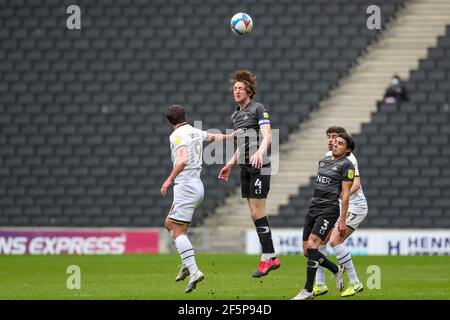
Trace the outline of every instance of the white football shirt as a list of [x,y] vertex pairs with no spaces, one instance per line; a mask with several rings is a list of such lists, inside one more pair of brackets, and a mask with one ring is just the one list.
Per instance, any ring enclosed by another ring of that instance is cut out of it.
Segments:
[[202,166],[203,141],[207,139],[207,132],[195,128],[188,124],[184,124],[175,129],[174,131],[170,136],[169,141],[170,139],[171,157],[174,165],[176,161],[176,150],[182,146],[186,146],[188,153],[188,160],[187,164],[183,170],[175,179],[175,183],[186,182],[194,180],[199,180]]

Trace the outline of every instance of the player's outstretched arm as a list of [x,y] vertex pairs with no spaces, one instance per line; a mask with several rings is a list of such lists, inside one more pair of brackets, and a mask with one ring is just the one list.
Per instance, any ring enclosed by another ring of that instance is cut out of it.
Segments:
[[160,191],[161,194],[164,198],[167,194],[167,190],[172,184],[175,179],[184,169],[188,161],[188,153],[187,146],[183,145],[176,150],[176,159],[172,172],[163,184]]
[[235,135],[234,132],[233,133],[228,135],[222,134],[210,134],[209,132],[206,140],[209,141],[218,141],[231,140],[233,139]]

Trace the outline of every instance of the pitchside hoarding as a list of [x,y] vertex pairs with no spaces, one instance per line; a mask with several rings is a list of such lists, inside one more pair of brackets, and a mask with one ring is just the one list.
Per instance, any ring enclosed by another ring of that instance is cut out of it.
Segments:
[[[414,255],[418,254],[423,255],[450,255],[450,230],[442,229],[428,230],[424,229],[420,230],[416,229],[401,230],[387,229],[358,229],[352,236],[347,239],[345,243],[353,255]],[[272,236],[276,252],[282,254],[302,254],[302,229],[272,229]],[[258,254],[261,252],[258,237],[254,229],[246,231],[246,254]],[[328,251],[332,253],[329,246]]]
[[154,229],[126,230],[22,230],[8,230],[0,229],[0,254],[22,255],[27,254],[39,255],[48,254],[52,255],[65,254],[84,254],[88,255],[107,254],[150,253],[157,253],[159,244],[159,231]]

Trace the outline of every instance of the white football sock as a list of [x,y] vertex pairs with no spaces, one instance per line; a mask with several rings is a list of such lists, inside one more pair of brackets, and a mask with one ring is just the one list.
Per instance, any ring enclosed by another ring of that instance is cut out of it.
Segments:
[[[173,237],[173,231],[169,231],[169,232],[171,236],[171,238],[175,247],[177,247],[176,242],[175,238],[174,240]],[[182,259],[181,263],[182,261],[182,266],[186,266],[185,265],[183,261]]]
[[272,259],[270,258],[275,258],[276,256],[276,254],[274,253],[263,253],[261,256],[261,261],[269,261]]
[[186,235],[179,235],[175,240],[175,244],[182,261],[183,265],[187,267],[188,268],[191,275],[198,271],[198,268],[195,259],[194,253],[194,249]]
[[[321,266],[319,265],[317,269],[315,282],[317,286],[318,285],[324,285],[326,284],[325,279],[325,269]],[[327,250],[327,246],[326,244],[324,245],[319,245],[318,250],[321,253],[326,257],[328,255]]]
[[356,271],[353,264],[351,255],[350,253],[344,244],[340,244],[332,248],[335,253],[340,265],[343,265],[345,269],[348,274],[350,281],[353,284],[357,284],[360,282],[357,276]]

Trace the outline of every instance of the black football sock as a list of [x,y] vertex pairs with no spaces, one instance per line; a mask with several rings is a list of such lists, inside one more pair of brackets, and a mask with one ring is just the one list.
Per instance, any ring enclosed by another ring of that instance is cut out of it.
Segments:
[[316,276],[317,268],[320,265],[329,270],[334,274],[338,272],[339,269],[337,265],[332,262],[316,249],[308,249],[307,273],[307,280],[305,285],[305,289],[309,292],[312,292],[315,276]]
[[306,283],[304,288],[309,292],[313,292],[313,287],[314,281],[318,266],[319,266],[319,257],[318,253],[319,253],[317,249],[308,249],[307,273],[307,278]]
[[262,249],[262,253],[265,254],[270,254],[275,252],[273,244],[271,231],[267,217],[264,217],[254,221],[256,227],[256,231],[258,235]]
[[[330,260],[324,255],[316,249],[314,250],[317,250],[318,255],[318,259],[319,265],[329,270],[334,274],[335,274],[339,271],[339,267]],[[308,250],[310,250],[309,248]]]

